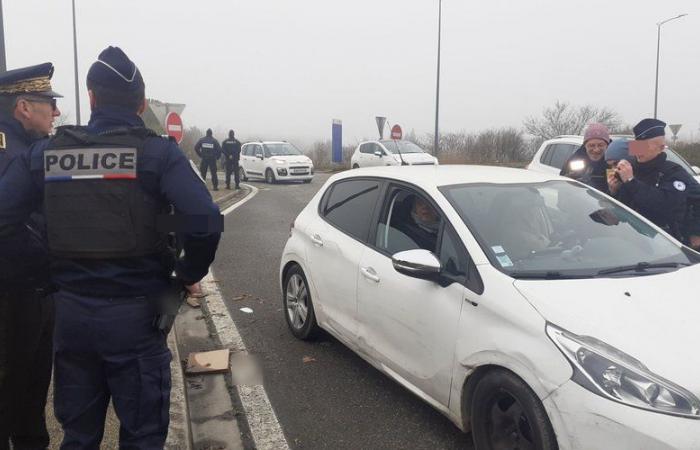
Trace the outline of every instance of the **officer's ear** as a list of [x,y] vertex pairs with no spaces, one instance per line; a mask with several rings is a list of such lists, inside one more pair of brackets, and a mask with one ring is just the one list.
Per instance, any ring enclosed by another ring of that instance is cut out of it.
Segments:
[[88,90],[89,101],[91,110],[94,110],[96,107],[96,100],[95,95],[93,90]]
[[147,106],[147,102],[145,96],[140,106],[139,107],[137,114],[140,116],[145,112]]

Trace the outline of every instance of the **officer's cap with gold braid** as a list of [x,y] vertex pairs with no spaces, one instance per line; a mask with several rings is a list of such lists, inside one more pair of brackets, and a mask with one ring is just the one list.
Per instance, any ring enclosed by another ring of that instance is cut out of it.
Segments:
[[5,96],[29,95],[49,97],[54,98],[63,96],[53,91],[50,80],[53,74],[54,68],[52,63],[44,63],[38,65],[11,70],[4,73],[0,74],[0,95]]

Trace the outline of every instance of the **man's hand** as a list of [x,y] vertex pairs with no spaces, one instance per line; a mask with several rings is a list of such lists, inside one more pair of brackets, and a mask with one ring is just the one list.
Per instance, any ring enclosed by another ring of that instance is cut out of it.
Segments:
[[610,193],[614,195],[618,192],[622,184],[621,182],[616,175],[616,173],[612,172],[614,173],[609,174],[607,178],[607,182],[609,187]]
[[202,289],[200,281],[191,285],[186,285],[185,287],[188,292],[189,297],[200,298],[205,296],[205,295]]
[[618,163],[616,170],[624,184],[634,178],[633,168],[629,161],[623,160]]

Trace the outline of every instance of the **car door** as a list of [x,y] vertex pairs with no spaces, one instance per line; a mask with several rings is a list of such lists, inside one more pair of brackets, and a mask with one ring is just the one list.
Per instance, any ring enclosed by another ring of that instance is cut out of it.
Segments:
[[262,157],[263,157],[263,148],[261,144],[255,144],[250,164],[251,168],[250,172],[256,176],[262,177],[264,174],[263,170],[264,164]]
[[[424,194],[403,186],[391,186],[388,190],[376,227],[373,239],[374,246],[365,251],[359,264],[360,276],[357,287],[359,332],[361,340],[373,357],[386,367],[443,405],[448,404],[459,318],[466,294],[467,254],[450,225],[445,222],[436,206]],[[441,283],[409,277],[396,271],[392,265],[391,254],[417,248],[429,250],[440,256],[445,273],[445,282]],[[418,235],[419,226],[403,226],[414,217],[412,204],[419,198],[432,206],[437,220],[433,239]]]
[[307,260],[310,268],[311,280],[315,287],[319,297],[315,304],[320,311],[317,315],[322,326],[350,343],[356,340],[358,327],[357,322],[357,302],[356,293],[359,262],[366,249],[366,243],[372,217],[378,201],[382,182],[376,179],[353,179],[338,181],[328,189],[321,201],[318,218],[312,222],[305,232],[309,242],[307,246]]

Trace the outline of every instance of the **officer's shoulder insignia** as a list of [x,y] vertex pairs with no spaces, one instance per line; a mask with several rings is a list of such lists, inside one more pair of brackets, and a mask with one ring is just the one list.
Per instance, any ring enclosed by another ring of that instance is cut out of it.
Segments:
[[683,181],[678,180],[673,182],[673,185],[675,189],[682,192],[686,190],[687,186],[686,185]]
[[4,132],[0,132],[0,150],[5,150],[6,148],[6,141],[5,134]]

